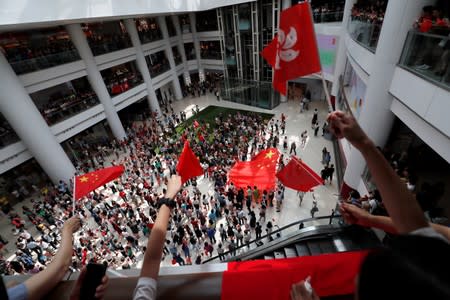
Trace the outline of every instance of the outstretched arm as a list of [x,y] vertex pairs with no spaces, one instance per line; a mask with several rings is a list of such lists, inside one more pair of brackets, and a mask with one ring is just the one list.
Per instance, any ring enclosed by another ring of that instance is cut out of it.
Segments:
[[73,233],[79,229],[81,224],[78,217],[74,216],[66,221],[62,230],[62,239],[58,251],[50,264],[42,271],[33,276],[24,283],[26,287],[29,300],[42,299],[61,281],[69,269],[71,262],[73,250]]
[[[162,205],[159,210],[155,223],[153,227],[148,241],[140,276],[152,278],[156,280],[158,276],[162,255],[164,244],[166,239],[166,235],[170,214],[170,209],[167,205]],[[181,188],[181,177],[173,174],[168,183],[167,191],[165,197],[172,200],[174,198]]]
[[[340,212],[344,219],[347,224],[355,224],[360,225],[366,227],[372,227],[377,228],[389,233],[396,234],[398,233],[391,218],[386,216],[379,216],[370,214],[365,210],[353,205],[345,203],[342,203],[340,207]],[[439,224],[429,223],[430,226],[437,232],[444,236],[448,240],[450,241],[450,228]]]
[[428,224],[420,207],[414,196],[410,193],[379,150],[375,146],[368,136],[362,130],[353,117],[340,111],[337,111],[330,114],[328,118],[330,125],[330,130],[339,138],[345,137],[348,141],[360,151],[367,163],[369,169],[379,190],[386,208],[398,233],[405,234],[423,227],[427,227]]

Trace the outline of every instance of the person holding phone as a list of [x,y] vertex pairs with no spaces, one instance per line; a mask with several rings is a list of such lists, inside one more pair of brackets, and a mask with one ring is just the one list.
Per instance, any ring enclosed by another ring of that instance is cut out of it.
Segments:
[[139,279],[133,295],[133,300],[152,300],[156,299],[157,284],[156,281],[158,277],[163,250],[166,239],[166,234],[171,211],[176,205],[174,198],[180,190],[182,186],[181,177],[177,175],[172,175],[168,182],[165,197],[159,200],[158,204],[159,208],[158,214],[147,243],[147,249],[145,252],[144,259]]

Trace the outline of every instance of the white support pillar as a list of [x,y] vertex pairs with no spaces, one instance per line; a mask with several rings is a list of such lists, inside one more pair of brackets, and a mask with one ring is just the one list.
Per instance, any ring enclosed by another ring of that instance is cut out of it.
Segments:
[[331,93],[331,95],[336,96],[338,95],[339,87],[339,78],[344,72],[346,59],[347,59],[345,43],[345,39],[347,34],[347,28],[351,13],[351,9],[356,2],[356,0],[346,0],[345,3],[344,12],[342,21],[341,26],[336,55],[335,67],[334,74],[334,78]]
[[[291,0],[282,0],[282,10],[284,10],[290,7],[291,5]],[[287,95],[284,95],[280,94],[280,102],[287,102]],[[278,23],[279,21],[280,23],[280,18],[278,18]],[[277,25],[278,29],[279,27],[279,23]],[[288,85],[288,83],[285,84]]]
[[0,110],[6,119],[30,152],[55,185],[61,180],[68,183],[75,173],[75,169],[73,165],[63,149],[53,134],[19,79],[2,53],[0,51],[0,91]]
[[93,55],[80,24],[65,25],[68,32],[74,45],[77,49],[80,56],[86,65],[87,77],[92,87],[103,106],[106,116],[109,125],[115,138],[120,141],[126,138],[126,134],[118,115],[115,107],[113,104],[102,77],[97,66]]
[[189,15],[190,22],[192,35],[193,37],[193,42],[196,54],[198,65],[199,80],[204,82],[205,78],[205,74],[204,69],[201,62],[201,56],[200,43],[197,35],[196,24],[196,17],[195,13],[191,12]]
[[142,76],[147,88],[147,99],[149,106],[152,111],[156,111],[161,116],[161,112],[158,100],[155,91],[153,87],[152,81],[142,48],[138,33],[133,19],[125,19],[124,22],[127,31],[130,37],[132,43],[136,51],[136,60],[137,66]]
[[[377,146],[384,147],[390,134],[395,115],[390,110],[393,98],[389,93],[389,90],[396,65],[400,58],[408,32],[411,28],[410,23],[411,25],[420,13],[423,6],[431,3],[431,0],[420,0],[416,1],[400,0],[389,1],[375,54],[375,58],[367,87],[365,99],[358,122],[363,129],[374,142]],[[360,153],[353,147],[348,158],[348,162],[344,177],[344,184],[356,190],[361,183],[361,179],[366,163]]]
[[180,84],[178,78],[176,70],[176,66],[171,46],[170,41],[170,39],[165,18],[166,17],[160,16],[159,16],[157,20],[162,34],[165,46],[165,51],[167,58],[169,62],[171,75],[172,77],[172,83],[176,100],[180,100],[184,98],[183,97]]
[[191,80],[189,71],[187,61],[182,34],[180,26],[180,24],[178,16],[172,14],[171,18],[176,31],[177,38],[178,44],[177,42],[178,48],[178,49],[181,55],[184,67],[183,74],[184,81],[186,85],[190,85],[191,84]]

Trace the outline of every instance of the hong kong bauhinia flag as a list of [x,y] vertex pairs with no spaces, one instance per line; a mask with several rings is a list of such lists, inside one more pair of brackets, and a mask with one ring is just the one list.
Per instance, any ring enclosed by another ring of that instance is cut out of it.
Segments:
[[257,154],[251,161],[237,162],[230,170],[228,176],[228,180],[233,183],[236,187],[245,189],[248,186],[257,186],[261,190],[269,190],[275,187],[276,180],[275,176],[276,168],[280,153],[276,148],[269,148]]
[[191,178],[198,176],[203,175],[203,169],[197,157],[192,150],[189,145],[189,141],[185,141],[183,150],[180,156],[176,169],[178,173],[182,179],[183,184]]
[[81,175],[75,177],[74,188],[74,199],[77,200],[81,198],[90,192],[120,176],[124,171],[124,165],[120,165],[102,169]]
[[307,75],[321,71],[321,67],[314,30],[311,13],[310,4],[304,1],[281,12],[279,29],[276,37],[263,50],[261,54],[274,69],[273,87],[283,95],[287,94],[286,83],[288,80]]

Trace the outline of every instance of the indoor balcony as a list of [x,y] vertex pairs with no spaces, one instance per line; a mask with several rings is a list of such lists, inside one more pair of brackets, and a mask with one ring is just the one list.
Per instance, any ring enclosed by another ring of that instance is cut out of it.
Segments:
[[430,33],[422,33],[415,30],[411,30],[408,35],[399,64],[403,68],[426,80],[430,81],[448,90],[450,89],[450,70],[449,66],[450,56],[450,28],[443,27],[430,30]]

